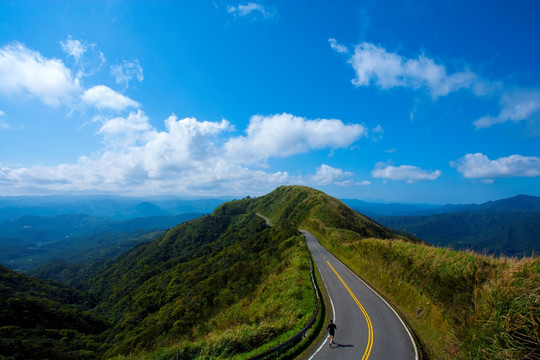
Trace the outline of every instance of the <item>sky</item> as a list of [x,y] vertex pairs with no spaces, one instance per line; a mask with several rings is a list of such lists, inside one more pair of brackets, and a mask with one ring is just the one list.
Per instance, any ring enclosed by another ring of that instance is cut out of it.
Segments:
[[184,197],[262,196],[280,185],[308,185],[340,198],[374,201],[425,203],[478,203],[524,194],[540,196],[540,30],[538,1],[281,1],[202,0],[198,1],[6,1],[0,1],[0,195],[107,194],[134,196],[169,195]]

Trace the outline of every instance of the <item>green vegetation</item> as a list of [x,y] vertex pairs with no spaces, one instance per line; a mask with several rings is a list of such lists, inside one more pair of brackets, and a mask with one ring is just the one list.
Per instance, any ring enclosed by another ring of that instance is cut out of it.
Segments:
[[[141,244],[112,261],[76,267],[63,263],[51,265],[49,271],[67,280],[79,290],[22,276],[2,268],[1,300],[10,306],[3,308],[0,320],[1,355],[13,358],[60,358],[60,352],[75,357],[130,359],[169,359],[179,352],[183,358],[210,359],[244,359],[271,348],[299,331],[311,318],[316,305],[309,274],[310,265],[306,245],[296,229],[303,228],[315,234],[323,244],[359,275],[370,283],[403,314],[420,339],[426,354],[435,359],[539,359],[540,279],[540,258],[515,259],[491,257],[430,246],[414,238],[397,234],[350,209],[338,200],[310,188],[297,186],[284,186],[263,197],[225,202],[210,215],[181,224],[153,241]],[[38,344],[32,357],[23,352],[33,341]],[[19,311],[27,315],[28,322],[15,324]],[[269,217],[273,221],[270,228],[256,213]]]
[[[285,226],[267,227],[263,220],[253,214],[228,216],[206,216],[175,228],[153,243],[139,246],[122,257],[97,278],[90,279],[91,291],[100,301],[96,311],[116,324],[107,332],[107,343],[112,345],[107,349],[106,356],[134,353],[165,347],[174,348],[176,344],[191,357],[227,357],[255,349],[294,331],[307,322],[314,309],[314,298],[309,279],[309,259],[304,245],[296,230]],[[224,338],[216,343],[217,338]]]
[[[57,292],[45,291],[37,284],[56,284],[30,278],[10,271],[10,276],[2,279],[2,289],[7,286],[10,277],[17,276],[27,279],[29,291],[43,307],[33,306],[31,298],[25,295],[20,281],[4,297],[9,305],[3,313],[0,324],[3,333],[13,334],[3,339],[0,355],[9,358],[62,358],[61,352],[72,358],[163,358],[180,351],[183,357],[201,359],[246,358],[269,349],[300,331],[311,320],[315,307],[315,299],[309,274],[310,262],[305,242],[296,229],[285,223],[268,227],[263,219],[245,209],[234,215],[214,214],[181,224],[151,242],[140,244],[115,260],[87,265],[75,265],[59,262],[41,268],[41,272],[54,274],[80,289],[76,290],[63,286],[59,293],[78,294],[91,302],[56,301]],[[31,305],[35,320],[16,325],[15,320],[22,303]],[[30,341],[36,341],[31,353],[25,353],[20,349]],[[88,329],[89,320],[94,320],[99,325]],[[58,314],[71,314],[61,318]]]
[[99,353],[100,341],[99,334],[105,330],[108,324],[89,310],[96,304],[92,297],[58,283],[31,278],[0,266],[0,338],[0,358],[15,359],[37,359],[41,358],[62,359],[95,359]]
[[[473,253],[433,247],[412,238],[397,235],[345,207],[341,202],[313,189],[296,187],[280,187],[268,196],[252,200],[250,207],[275,221],[289,221],[315,234],[322,243],[360,276],[369,282],[403,314],[420,338],[429,357],[436,359],[537,359],[540,355],[539,344],[540,314],[540,258],[515,259],[484,256]],[[225,204],[216,211],[235,212],[234,202]]]

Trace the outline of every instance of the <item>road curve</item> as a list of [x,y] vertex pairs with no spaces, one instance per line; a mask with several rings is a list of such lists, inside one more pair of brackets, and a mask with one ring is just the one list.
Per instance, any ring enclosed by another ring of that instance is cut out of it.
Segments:
[[409,331],[393,309],[385,301],[322,246],[314,236],[305,230],[301,230],[305,237],[310,250],[326,287],[331,302],[329,312],[337,327],[334,340],[335,344],[329,346],[329,338],[325,340],[309,358],[315,360],[326,359],[399,360],[403,359],[410,360],[418,359],[416,346]]

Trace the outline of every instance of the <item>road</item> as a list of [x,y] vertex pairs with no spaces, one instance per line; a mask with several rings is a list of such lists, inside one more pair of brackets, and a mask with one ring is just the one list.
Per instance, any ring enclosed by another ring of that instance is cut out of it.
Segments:
[[377,294],[325,249],[311,233],[301,230],[305,237],[316,264],[325,284],[331,302],[329,311],[337,327],[333,345],[329,346],[328,338],[321,344],[310,358],[315,360],[326,359],[399,360],[404,359],[413,360],[418,358],[416,347],[409,332],[394,310]]

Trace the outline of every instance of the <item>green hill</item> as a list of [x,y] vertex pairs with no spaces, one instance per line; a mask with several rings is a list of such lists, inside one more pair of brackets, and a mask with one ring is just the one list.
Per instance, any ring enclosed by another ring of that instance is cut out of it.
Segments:
[[[265,196],[249,200],[247,208],[271,218],[273,222],[292,223],[293,227],[301,227],[315,234],[325,246],[359,275],[370,283],[399,310],[419,337],[425,355],[434,359],[535,359],[540,357],[538,344],[540,325],[540,258],[500,258],[430,246],[412,237],[399,235],[348,208],[342,202],[314,189],[297,186],[284,186]],[[215,212],[230,213],[240,212],[245,206],[243,201],[229,202],[218,208]]]
[[[369,282],[402,313],[419,338],[425,354],[434,359],[534,359],[539,357],[538,342],[540,311],[540,258],[515,259],[491,257],[430,246],[412,237],[397,234],[350,209],[340,201],[314,189],[298,186],[283,186],[265,196],[227,202],[218,207],[213,214],[181,224],[151,242],[138,245],[113,261],[98,264],[82,273],[72,272],[74,283],[84,298],[95,299],[95,306],[90,304],[92,317],[107,325],[103,331],[95,335],[83,329],[69,336],[88,340],[73,351],[91,351],[100,358],[171,359],[179,351],[182,357],[202,359],[248,358],[288,338],[304,326],[312,316],[315,304],[309,273],[310,264],[306,246],[297,229],[302,228],[314,233],[322,243],[360,276]],[[41,316],[36,316],[36,322],[28,325],[29,332],[44,328]],[[50,348],[60,348],[67,337],[50,339]],[[72,304],[59,302],[57,307],[61,312]],[[271,228],[256,213],[272,219]],[[50,296],[38,288],[37,292],[46,300]],[[9,331],[13,325],[0,323],[0,327]],[[14,289],[15,299],[24,293]],[[94,344],[89,350],[84,344]]]
[[[303,328],[312,317],[316,302],[310,278],[310,261],[304,241],[296,229],[287,224],[277,224],[269,228],[263,219],[248,211],[235,214],[217,214],[205,216],[179,225],[151,242],[138,245],[115,260],[82,267],[71,267],[66,264],[55,264],[50,271],[76,286],[78,291],[65,287],[66,291],[81,294],[96,301],[80,310],[88,312],[106,326],[96,334],[87,334],[83,330],[67,333],[77,345],[71,351],[72,357],[109,358],[119,356],[169,358],[180,352],[184,358],[246,358],[261,352],[289,338]],[[18,353],[18,349],[11,345],[0,348],[0,355],[10,358],[61,358],[55,354],[65,350],[64,337],[53,335],[41,346],[34,346],[32,355]],[[45,321],[50,310],[73,313],[70,303],[57,302],[53,305],[35,308],[36,317],[34,322],[20,325],[22,334],[49,331],[50,322]],[[11,331],[14,325],[3,320],[17,318],[12,308],[7,308],[0,326],[6,332]],[[42,281],[24,277],[36,286],[32,293],[41,294],[40,301],[48,301],[55,297],[37,287]],[[19,285],[8,295],[20,302],[27,302]],[[72,328],[68,319],[55,325],[58,332],[63,333]],[[80,345],[91,336],[93,347]]]

